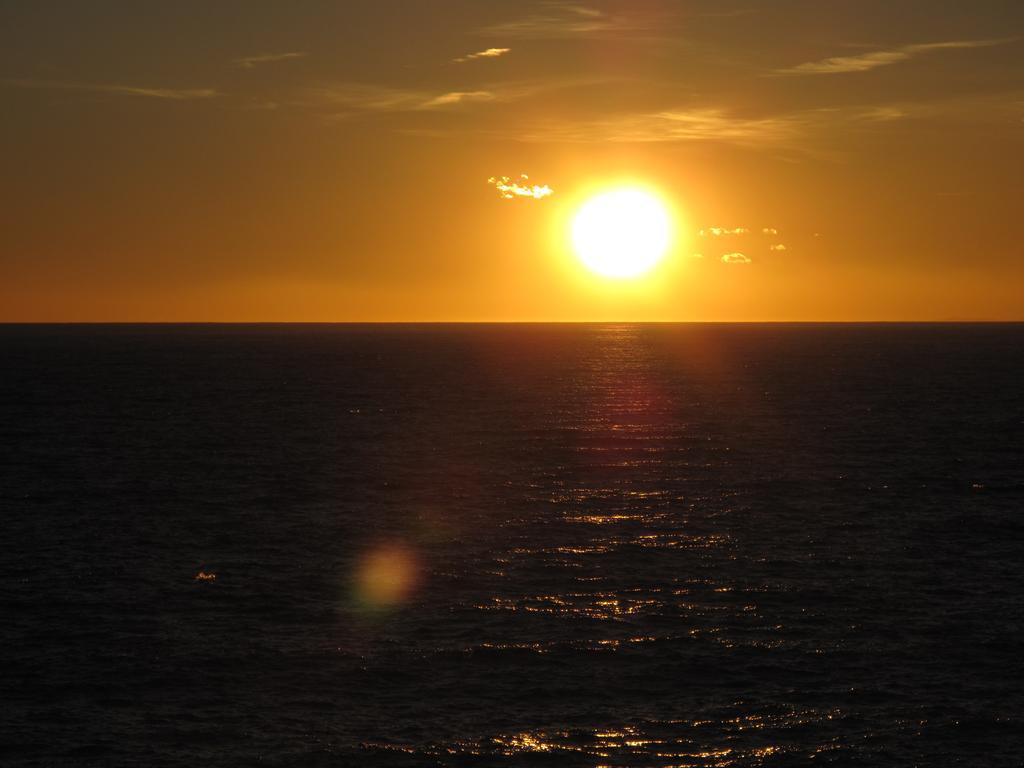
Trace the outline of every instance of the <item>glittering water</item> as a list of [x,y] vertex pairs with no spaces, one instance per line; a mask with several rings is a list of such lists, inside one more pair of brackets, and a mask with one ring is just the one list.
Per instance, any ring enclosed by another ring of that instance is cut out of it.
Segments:
[[1024,326],[328,326],[0,327],[0,498],[4,537],[0,557],[0,759],[6,765],[752,766],[757,765],[1019,765],[1024,749],[1021,637],[1024,614]]

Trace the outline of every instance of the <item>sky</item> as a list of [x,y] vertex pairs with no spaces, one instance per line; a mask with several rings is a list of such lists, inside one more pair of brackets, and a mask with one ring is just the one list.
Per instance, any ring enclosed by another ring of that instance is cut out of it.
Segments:
[[[0,321],[719,321],[1024,320],[1024,4],[1018,0],[445,0],[301,1],[0,0]],[[569,242],[573,215],[590,196],[625,186],[641,186],[662,200],[673,221],[670,249],[654,270],[639,279],[615,280],[588,272]]]

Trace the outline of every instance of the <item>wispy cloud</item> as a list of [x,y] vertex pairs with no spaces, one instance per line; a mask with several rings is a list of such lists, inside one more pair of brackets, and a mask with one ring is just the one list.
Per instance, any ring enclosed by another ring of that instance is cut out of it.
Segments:
[[[393,113],[450,110],[491,102],[503,104],[516,102],[548,92],[606,81],[549,78],[542,81],[507,81],[488,84],[474,90],[433,91],[421,88],[405,88],[366,83],[336,83],[304,88],[297,91],[289,102],[290,106],[312,108],[342,116],[365,112]],[[510,138],[520,139],[518,135]]]
[[159,88],[114,84],[104,84],[28,79],[11,79],[3,81],[8,85],[25,88],[69,90],[116,94],[120,95],[171,100],[192,100],[213,98],[218,95],[218,90],[207,88]]
[[726,264],[748,264],[753,263],[751,259],[742,253],[736,252],[725,254],[721,257],[721,261]]
[[769,250],[775,252],[786,251],[787,247],[783,244],[774,244],[769,246]]
[[802,124],[800,119],[786,116],[776,117],[748,118],[739,117],[717,108],[671,110],[653,113],[628,114],[586,121],[547,122],[522,133],[517,137],[523,141],[546,142],[634,142],[638,143],[657,142],[710,141],[745,145],[759,145],[782,142],[796,137]]
[[834,135],[837,127],[850,130],[898,120],[925,113],[922,107],[908,104],[899,106],[864,106],[814,109],[788,113],[757,116],[743,116],[717,106],[669,109],[657,112],[628,113],[582,120],[556,119],[534,121],[508,137],[521,141],[552,143],[601,143],[708,142],[752,148],[773,146],[802,154],[816,151],[808,139],[814,136]]
[[527,39],[552,39],[599,35],[631,33],[656,30],[658,26],[653,16],[634,13],[622,13],[612,14],[596,8],[570,2],[549,2],[544,4],[541,12],[510,21],[498,23],[484,28],[481,32],[491,35]]
[[773,75],[817,75],[862,72],[906,61],[923,54],[943,50],[970,49],[989,47],[1012,42],[1008,39],[993,39],[991,40],[973,40],[940,42],[908,45],[889,50],[877,50],[851,56],[832,57],[817,61],[807,62],[791,67],[774,70]]
[[492,184],[503,199],[513,199],[520,197],[542,199],[553,194],[553,189],[547,185],[529,184],[529,177],[525,174],[521,174],[518,180],[514,180],[508,176],[492,177],[488,179],[488,184]]
[[242,68],[250,69],[262,64],[272,63],[302,58],[305,58],[308,54],[304,52],[286,52],[284,53],[272,53],[237,58],[232,61],[235,65]]
[[410,112],[442,109],[475,102],[483,102],[510,97],[510,94],[500,94],[487,90],[442,92],[440,93],[417,89],[407,89],[367,84],[344,83],[304,89],[297,103],[301,105],[314,106],[346,113],[363,112]]
[[484,50],[469,54],[453,59],[453,62],[460,63],[483,58],[495,58],[500,57],[510,52],[512,48],[500,48],[492,47]]
[[436,96],[423,91],[395,88],[370,84],[352,83],[336,84],[306,88],[299,94],[297,105],[311,106],[350,111],[367,111],[382,112],[415,110]]
[[495,99],[495,94],[488,91],[471,91],[467,92],[456,91],[441,94],[423,103],[421,109],[428,109],[460,104],[470,102],[491,101]]

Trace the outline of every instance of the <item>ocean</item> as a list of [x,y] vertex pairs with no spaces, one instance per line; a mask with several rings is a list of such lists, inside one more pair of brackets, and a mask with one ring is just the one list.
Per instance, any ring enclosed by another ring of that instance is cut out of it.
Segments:
[[6,766],[797,766],[1020,766],[1024,752],[1024,324],[524,325],[164,325],[0,326],[0,761]]

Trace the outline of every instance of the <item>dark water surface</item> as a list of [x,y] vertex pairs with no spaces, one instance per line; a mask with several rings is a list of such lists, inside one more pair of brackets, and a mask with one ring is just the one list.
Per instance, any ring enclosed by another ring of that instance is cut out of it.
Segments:
[[652,326],[0,326],[0,693],[0,761],[6,766],[138,765],[489,766],[1022,765],[1024,759],[1024,325],[812,325]]

